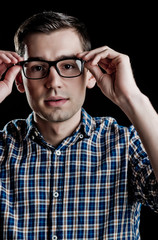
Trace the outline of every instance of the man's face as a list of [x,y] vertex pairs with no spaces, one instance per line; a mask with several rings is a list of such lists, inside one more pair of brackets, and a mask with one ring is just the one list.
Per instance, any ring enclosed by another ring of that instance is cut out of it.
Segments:
[[[88,78],[88,74],[86,70],[84,70],[83,74],[77,77],[71,78],[66,78],[59,76],[54,66],[50,67],[50,72],[48,76],[42,79],[34,80],[28,79],[23,76],[23,81],[24,87],[28,101],[30,106],[33,110],[36,118],[40,118],[49,122],[61,122],[67,120],[71,118],[80,111],[84,101],[85,97],[86,87],[88,87],[89,82]],[[26,49],[24,57],[24,61],[30,58],[39,58],[44,60],[53,61],[60,59],[64,56],[73,56],[78,53],[83,51],[81,43],[79,38],[76,32],[71,29],[65,29],[57,31],[48,34],[38,33],[29,35],[25,41],[26,45]]]

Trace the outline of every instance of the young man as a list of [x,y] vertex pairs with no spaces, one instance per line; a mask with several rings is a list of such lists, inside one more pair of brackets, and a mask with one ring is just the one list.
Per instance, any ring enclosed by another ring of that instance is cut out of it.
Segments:
[[[15,42],[16,52],[0,51],[0,70],[2,77],[0,84],[0,99],[1,103],[11,92],[12,86],[15,79],[18,90],[26,93],[28,103],[34,112],[25,120],[16,120],[8,123],[0,133],[0,231],[1,239],[53,239],[94,240],[101,239],[116,240],[129,240],[140,239],[139,229],[140,211],[142,203],[150,206],[153,210],[158,211],[158,187],[157,183],[158,177],[158,117],[148,98],[141,93],[136,84],[133,76],[128,56],[117,52],[106,46],[91,50],[90,43],[84,25],[75,18],[63,14],[51,12],[45,12],[36,15],[25,21],[18,30],[15,36]],[[104,95],[110,99],[122,109],[134,126],[128,128],[119,126],[113,118],[92,118],[82,107],[85,97],[86,88],[93,88],[96,82]]]

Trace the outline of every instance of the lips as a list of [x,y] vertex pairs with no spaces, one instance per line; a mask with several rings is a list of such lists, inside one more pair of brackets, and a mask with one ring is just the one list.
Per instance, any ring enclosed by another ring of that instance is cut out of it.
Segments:
[[66,98],[59,96],[55,96],[57,97],[50,97],[48,98],[44,101],[46,105],[56,107],[62,106],[64,104],[68,101],[68,98]]

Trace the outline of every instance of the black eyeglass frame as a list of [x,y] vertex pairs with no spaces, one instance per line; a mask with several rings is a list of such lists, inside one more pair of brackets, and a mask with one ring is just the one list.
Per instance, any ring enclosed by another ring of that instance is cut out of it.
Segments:
[[[83,72],[84,67],[84,63],[85,61],[76,57],[66,57],[68,58],[64,58],[54,61],[43,60],[38,58],[29,59],[24,61],[22,61],[14,65],[18,65],[22,66],[23,72],[25,77],[28,79],[36,80],[45,78],[49,75],[50,71],[50,69],[53,65],[54,66],[56,70],[59,75],[60,76],[66,78],[72,78],[80,76]],[[43,77],[39,78],[31,78],[25,75],[24,66],[25,63],[30,62],[35,62],[33,61],[43,62],[48,64],[49,66],[47,73]],[[58,63],[62,61],[64,61],[65,60],[79,60],[81,63],[81,70],[79,74],[74,76],[65,76],[61,74],[57,66]]]
[[[60,76],[66,78],[74,78],[79,76],[83,73],[84,65],[85,61],[82,59],[80,59],[76,57],[67,57],[54,61],[50,61],[44,60],[37,58],[31,58],[27,60],[23,61],[21,61],[8,67],[4,73],[2,75],[0,81],[4,80],[6,74],[9,69],[14,66],[21,66],[23,71],[24,75],[27,79],[36,80],[45,78],[49,75],[50,71],[50,67],[55,66],[55,68],[57,72],[59,75]],[[25,63],[30,62],[34,62],[32,61],[44,62],[49,64],[49,67],[46,75],[40,78],[30,78],[25,75],[24,66]],[[72,76],[64,76],[62,75],[57,67],[57,63],[65,60],[77,60],[81,61],[81,71],[78,75]]]

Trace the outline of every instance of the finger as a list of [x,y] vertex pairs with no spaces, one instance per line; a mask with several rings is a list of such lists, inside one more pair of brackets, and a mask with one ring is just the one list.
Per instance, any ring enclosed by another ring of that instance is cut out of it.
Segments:
[[85,61],[88,61],[95,57],[95,55],[100,53],[100,52],[104,51],[109,47],[105,46],[103,47],[97,48],[90,51],[84,52],[86,53],[82,56]]
[[86,56],[88,52],[89,51],[83,51],[85,52],[78,53],[76,56],[79,58],[84,58],[84,56]]
[[82,57],[86,62],[91,61],[91,65],[95,65],[99,64],[101,60],[112,60],[119,56],[121,54],[117,52],[108,47],[103,47],[101,48],[95,49],[87,53],[87,54]]
[[6,56],[10,59],[11,63],[16,64],[19,60],[20,62],[20,56],[16,55],[18,54],[12,53],[7,53],[7,55]]
[[14,81],[17,75],[21,69],[21,67],[19,66],[13,66],[13,67],[9,69],[6,73],[4,77],[4,80],[2,81],[13,82]]
[[91,64],[93,65],[97,65],[100,61],[104,60],[105,61],[110,61],[108,60],[112,61],[113,60],[119,56],[119,53],[115,52],[116,51],[109,49],[107,49],[95,55],[92,60]]
[[22,57],[15,52],[11,52],[10,54],[10,58],[14,61],[17,61],[14,63],[16,63],[23,60],[23,57]]
[[90,62],[86,62],[88,63],[85,63],[85,67],[90,71],[95,78],[97,82],[101,81],[99,80],[102,79],[103,75],[103,73],[98,65],[92,66]]
[[20,61],[24,59],[18,55],[18,54],[14,52],[10,52],[2,51],[4,52],[0,52],[0,63],[4,63],[8,64],[11,63],[15,64]]
[[4,80],[0,82],[1,91],[0,98],[0,102],[2,102],[6,97],[7,96],[11,93],[14,81],[17,75],[20,70],[20,67],[18,66],[16,66],[14,67],[8,71]]
[[0,75],[1,75],[5,72],[7,68],[6,64],[2,63],[1,65],[0,63]]
[[0,56],[0,63],[4,63],[8,64],[11,63],[11,59],[5,54],[3,52]]
[[111,74],[115,72],[116,70],[116,69],[111,63],[107,62],[103,61],[105,62],[100,61],[99,64],[99,65],[107,74]]

